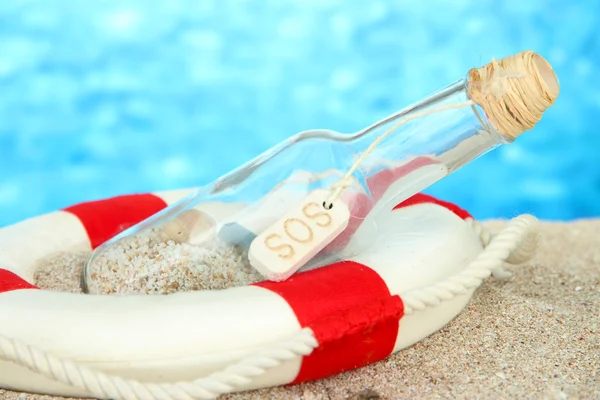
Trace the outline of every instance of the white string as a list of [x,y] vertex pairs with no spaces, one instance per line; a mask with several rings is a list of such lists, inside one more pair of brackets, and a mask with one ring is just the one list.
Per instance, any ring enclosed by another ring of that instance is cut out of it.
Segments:
[[[280,365],[284,361],[311,354],[319,345],[311,328],[305,328],[288,338],[259,351],[226,368],[194,381],[157,384],[124,379],[118,376],[106,374],[70,360],[65,359],[23,342],[18,339],[0,335],[0,358],[26,368],[55,381],[83,390],[99,399],[128,400],[187,400],[214,399],[220,395],[236,391],[240,386],[250,384],[255,378]],[[524,262],[534,254],[537,244],[537,221],[533,216],[525,215],[514,219],[497,235],[493,237],[482,226],[471,220],[467,221],[480,237],[484,250],[461,272],[441,282],[422,288],[399,294],[405,305],[405,314],[413,314],[414,312],[437,306],[458,296],[466,294],[481,284],[482,280],[489,276],[504,277],[510,276],[510,272],[505,268],[508,263]]]
[[442,112],[447,110],[474,106],[475,102],[468,100],[470,101],[460,102],[434,108],[424,111],[415,113],[399,120],[399,121],[389,128],[381,135],[373,141],[373,142],[359,157],[339,181],[332,186],[332,193],[328,200],[326,208],[330,209],[333,205],[333,202],[338,199],[342,192],[353,184],[352,174],[356,171],[365,160],[385,138],[399,127],[413,120],[432,114]]

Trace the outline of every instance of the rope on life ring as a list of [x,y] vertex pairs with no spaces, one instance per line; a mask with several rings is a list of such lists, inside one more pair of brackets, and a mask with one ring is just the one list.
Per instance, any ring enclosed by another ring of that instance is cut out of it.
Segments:
[[[286,361],[296,357],[310,355],[319,345],[311,328],[303,328],[295,334],[247,357],[237,363],[203,378],[188,382],[164,383],[146,383],[109,375],[56,356],[16,339],[0,335],[0,358],[17,364],[53,380],[85,390],[100,399],[129,400],[186,400],[213,399],[221,395],[234,391],[236,387],[249,384],[255,378]],[[443,303],[478,287],[484,279],[491,275],[497,278],[506,278],[512,275],[507,268],[507,264],[517,264],[527,261],[535,252],[538,240],[538,221],[534,216],[523,215],[513,219],[494,237],[480,224],[470,218],[469,222],[478,235],[485,248],[468,266],[459,273],[435,284],[401,294],[406,314],[432,307],[436,307]]]

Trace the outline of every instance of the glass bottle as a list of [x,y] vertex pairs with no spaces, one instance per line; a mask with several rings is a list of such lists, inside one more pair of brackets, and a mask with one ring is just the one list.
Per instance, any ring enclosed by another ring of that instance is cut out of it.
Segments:
[[[550,99],[550,105],[558,94],[558,82],[548,63],[536,53],[524,52],[470,71],[465,77],[355,134],[344,134],[328,130],[309,130],[295,135],[247,163],[120,234],[97,248],[84,267],[82,285],[85,292],[94,292],[94,272],[116,258],[110,256],[111,249],[137,237],[151,236],[158,240],[202,247],[215,244],[238,246],[247,249],[254,238],[278,220],[314,190],[324,189],[331,193],[338,189],[340,180],[362,153],[364,159],[346,181],[339,195],[350,211],[350,218],[345,229],[302,268],[307,269],[352,256],[376,239],[379,224],[395,206],[478,157],[501,145],[511,143],[520,132],[503,132],[506,121],[499,121],[499,112],[504,111],[503,118],[515,118],[510,123],[523,122],[506,107],[516,101],[527,110],[538,106],[540,93]],[[528,84],[512,90],[512,95],[531,86],[529,91],[511,102],[503,97],[502,80],[518,79],[525,67],[532,68],[524,78]],[[501,69],[501,65],[514,65],[514,57],[519,57],[517,76]],[[327,206],[327,198],[323,198],[323,207]]]

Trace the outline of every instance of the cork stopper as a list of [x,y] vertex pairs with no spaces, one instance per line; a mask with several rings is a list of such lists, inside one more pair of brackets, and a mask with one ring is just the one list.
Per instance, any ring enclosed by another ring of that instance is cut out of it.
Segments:
[[498,60],[494,60],[480,68],[470,69],[468,76],[468,91],[470,98],[484,110],[489,121],[497,131],[509,139],[514,139],[524,132],[533,128],[540,121],[545,110],[552,106],[558,96],[560,88],[557,77],[549,63],[541,56],[531,51],[526,51]]

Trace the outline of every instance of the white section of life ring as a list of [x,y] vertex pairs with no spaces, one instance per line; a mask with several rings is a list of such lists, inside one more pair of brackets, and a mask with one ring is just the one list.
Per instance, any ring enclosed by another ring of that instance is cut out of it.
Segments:
[[[14,363],[19,356],[7,357],[6,351],[18,342],[7,342],[9,337],[48,354],[90,369],[123,378],[156,383],[190,381],[219,371],[287,338],[304,335],[301,339],[310,343],[310,332],[301,329],[292,310],[284,300],[268,290],[257,287],[244,287],[220,291],[181,293],[169,296],[90,296],[25,289],[0,294],[0,319],[11,323],[0,326],[0,359],[0,387],[49,394],[84,397],[107,391],[90,391],[61,383]],[[374,246],[353,259],[372,268],[383,278],[392,294],[409,294],[411,313],[402,318],[394,351],[411,345],[441,328],[462,310],[478,284],[473,276],[465,277],[463,288],[441,287],[421,298],[416,291],[423,287],[428,288],[460,274],[469,262],[480,259],[484,252],[479,236],[469,225],[445,208],[432,204],[420,204],[394,211],[381,229],[388,234]],[[27,262],[14,256],[8,263],[9,269],[25,278],[31,277],[36,260],[52,252],[73,250],[73,246],[82,246],[83,228],[58,212],[0,231],[0,241],[14,235],[13,245],[22,244],[23,239],[34,237],[39,244],[52,236],[56,238],[41,250],[31,249]],[[234,385],[235,391],[285,384],[292,381],[300,368],[302,357],[301,351],[252,380]],[[501,268],[502,263],[519,244],[521,231],[516,232],[514,241],[487,257],[490,268]],[[218,394],[227,392],[214,378],[207,378],[206,393]],[[66,240],[57,236],[56,221],[63,221]],[[45,368],[32,359],[39,371]],[[0,258],[0,265],[6,263],[5,258]],[[191,398],[211,398],[207,395]]]
[[54,253],[67,249],[73,251],[89,249],[90,243],[84,227],[76,216],[66,212],[58,211],[22,221],[14,225],[0,229],[0,268],[6,269],[15,273],[32,284],[37,261]]

